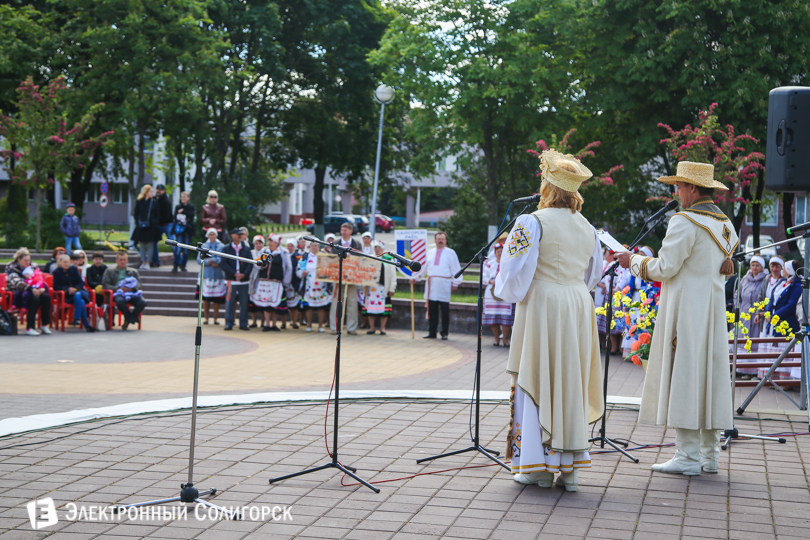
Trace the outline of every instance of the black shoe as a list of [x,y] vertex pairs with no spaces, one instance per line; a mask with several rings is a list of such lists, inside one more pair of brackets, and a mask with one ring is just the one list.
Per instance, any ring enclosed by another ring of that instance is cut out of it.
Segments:
[[273,326],[267,327],[269,331],[280,331],[279,327],[278,327],[274,325]]
[[178,273],[178,266],[176,265],[174,265],[171,271],[173,273]]
[[271,331],[271,327],[267,326],[263,326],[261,331],[263,332],[267,332]]
[[126,319],[122,325],[122,331],[126,331],[131,323],[127,320]]
[[96,332],[96,328],[95,328],[91,326],[85,326],[85,331],[89,332],[90,333]]
[[299,327],[299,325],[294,323],[291,326],[292,329],[298,329]]
[[423,339],[436,339],[437,336],[434,334],[429,334],[425,336],[423,336]]
[[369,330],[365,333],[369,335],[375,334],[376,330]]
[[250,325],[250,328],[257,328],[258,326],[258,324],[256,323],[254,323]]
[[187,268],[185,266],[181,266],[180,269],[181,272],[187,272]]
[[224,328],[225,331],[231,331],[233,329],[233,325],[226,325]]
[[251,329],[247,326],[240,326],[239,329],[244,331],[248,331]]
[[441,340],[448,340],[448,336],[446,334],[442,334],[444,335],[441,335]]

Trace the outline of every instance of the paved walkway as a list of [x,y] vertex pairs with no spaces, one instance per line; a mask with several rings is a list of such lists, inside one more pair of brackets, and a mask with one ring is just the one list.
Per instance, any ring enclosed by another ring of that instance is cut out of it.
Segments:
[[[428,472],[443,472],[379,484],[380,495],[362,487],[342,487],[340,474],[327,470],[270,485],[267,479],[329,461],[324,445],[324,403],[268,404],[205,410],[199,415],[194,480],[199,486],[219,489],[212,501],[222,506],[289,507],[293,520],[251,519],[235,522],[196,518],[193,507],[187,519],[92,518],[68,519],[69,502],[85,508],[175,496],[187,474],[189,421],[188,412],[159,414],[58,428],[0,442],[0,540],[51,538],[62,540],[145,538],[270,538],[421,539],[624,538],[666,540],[670,538],[806,538],[810,525],[810,486],[804,464],[810,457],[810,436],[787,437],[787,443],[736,442],[722,455],[720,473],[689,478],[652,473],[648,466],[671,456],[672,447],[635,450],[639,465],[612,453],[593,455],[594,467],[582,473],[579,493],[516,484],[506,472],[472,452],[418,466],[414,459],[469,446],[469,407],[463,402],[432,400],[343,401],[340,412],[340,461],[355,466],[363,479],[381,481]],[[0,368],[0,418],[190,395],[194,320],[180,318],[144,317],[144,330],[91,335],[74,330],[53,336],[5,338]],[[329,388],[334,357],[334,337],[291,330],[279,333],[224,332],[221,326],[205,326],[201,381],[204,394]],[[409,332],[394,331],[385,336],[345,336],[342,358],[344,389],[472,389],[475,337],[452,335],[448,342],[411,339]],[[744,433],[807,432],[807,414],[786,406],[777,392],[765,389],[737,425]],[[609,411],[608,434],[643,444],[671,443],[674,431],[636,424],[637,413],[625,407]],[[481,440],[490,448],[502,451],[509,411],[505,403],[482,404]],[[481,385],[487,390],[507,390],[506,349],[492,347],[485,337]],[[639,397],[644,374],[639,367],[614,359],[610,365],[609,394]],[[60,522],[42,531],[32,530],[25,504],[46,497],[54,499]],[[331,418],[327,430],[331,447]]]

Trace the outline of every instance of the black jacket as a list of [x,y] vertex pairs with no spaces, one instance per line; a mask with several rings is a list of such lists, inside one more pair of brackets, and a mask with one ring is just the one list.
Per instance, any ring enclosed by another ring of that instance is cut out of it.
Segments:
[[[240,282],[248,282],[252,269],[252,265],[223,257],[219,266],[224,272],[226,280],[235,280],[235,276],[238,265],[243,276]],[[252,259],[252,254],[250,249],[242,243],[238,254],[234,249],[232,242],[229,242],[222,251],[222,253],[236,255],[248,259]]]
[[172,203],[168,194],[164,194],[163,196],[157,196],[153,198],[158,202],[159,210],[159,220],[158,224],[161,226],[172,224],[174,220],[174,214],[172,210]]
[[[137,200],[134,211],[135,227],[131,239],[136,242],[152,242],[159,241],[161,234],[158,228],[160,215],[159,204],[154,198]],[[139,227],[140,222],[149,222],[149,227]]]
[[174,220],[172,230],[171,229],[172,234],[178,234],[176,230],[178,226],[178,222],[177,218],[179,209],[184,211],[180,214],[186,216],[185,229],[184,234],[188,234],[190,238],[194,236],[194,229],[195,209],[194,205],[189,202],[188,204],[184,205],[182,203],[177,205],[174,210]]
[[95,289],[97,286],[102,285],[103,276],[108,266],[102,264],[99,268],[93,265],[87,268],[86,276],[86,280],[89,287]]

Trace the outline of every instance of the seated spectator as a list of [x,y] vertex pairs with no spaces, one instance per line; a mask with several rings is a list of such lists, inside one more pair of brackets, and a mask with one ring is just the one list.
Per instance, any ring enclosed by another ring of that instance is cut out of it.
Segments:
[[[116,291],[120,288],[124,295],[113,295],[113,301],[118,309],[123,314],[124,322],[122,326],[122,330],[126,331],[129,325],[137,323],[140,315],[148,304],[141,296],[130,296],[129,301],[125,293],[138,291],[140,288],[140,277],[137,270],[128,266],[128,254],[120,251],[116,256],[116,266],[108,268],[104,274],[102,280],[103,289]],[[137,283],[134,288],[121,284],[127,277],[134,277]],[[129,309],[128,304],[132,304],[132,310]]]
[[64,254],[59,256],[58,262],[59,266],[54,270],[53,277],[53,287],[55,291],[64,291],[65,295],[65,303],[74,305],[74,320],[70,322],[70,326],[78,326],[80,323],[84,325],[86,331],[94,333],[95,329],[90,323],[87,315],[86,304],[90,298],[89,293],[86,289],[78,268],[71,264],[71,259],[75,260],[73,255]]
[[91,266],[88,263],[86,254],[84,250],[78,249],[70,253],[72,262],[75,254],[76,258],[76,262],[72,263],[79,269],[83,280],[86,279],[86,275],[87,269]]
[[7,275],[6,290],[13,292],[13,305],[18,309],[27,309],[27,329],[26,334],[30,336],[39,336],[40,332],[36,328],[36,319],[38,312],[41,318],[41,334],[51,335],[51,331],[48,327],[51,319],[51,295],[47,286],[43,287],[36,284],[27,284],[23,273],[26,269],[32,266],[30,254],[28,248],[22,247],[15,254],[14,260],[9,264],[6,270]]
[[103,290],[102,279],[107,267],[104,263],[104,252],[97,251],[92,254],[93,264],[88,267],[86,274],[86,281],[88,286],[95,291],[97,295],[101,295]]
[[52,257],[50,261],[46,264],[42,270],[45,273],[52,274],[54,269],[58,266],[57,258],[61,254],[68,253],[64,247],[55,247],[52,251]]

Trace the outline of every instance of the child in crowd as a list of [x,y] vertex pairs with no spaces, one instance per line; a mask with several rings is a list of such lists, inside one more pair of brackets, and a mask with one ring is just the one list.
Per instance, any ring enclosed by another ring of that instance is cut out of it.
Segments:
[[35,289],[43,289],[48,290],[48,287],[44,280],[41,270],[38,268],[35,269],[29,266],[23,270],[22,274],[26,285],[30,286]]
[[62,218],[60,224],[60,228],[65,237],[65,246],[66,252],[70,255],[73,249],[82,249],[79,239],[81,229],[79,219],[75,214],[75,205],[69,202],[66,208],[66,213]]
[[97,295],[102,294],[103,287],[102,286],[102,279],[107,267],[104,263],[104,253],[97,251],[92,254],[93,264],[87,270],[86,279],[88,286],[92,289],[94,289]]

